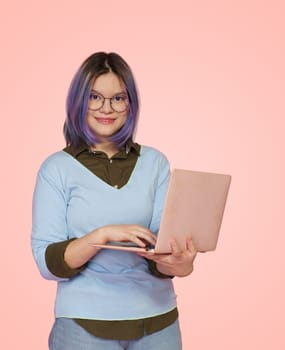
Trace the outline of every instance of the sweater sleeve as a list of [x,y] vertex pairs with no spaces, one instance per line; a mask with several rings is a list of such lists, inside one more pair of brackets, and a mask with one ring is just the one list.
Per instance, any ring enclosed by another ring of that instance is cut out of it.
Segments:
[[170,168],[169,163],[166,157],[162,154],[160,154],[160,158],[158,160],[158,174],[156,186],[154,202],[153,207],[152,219],[150,225],[150,230],[156,234],[158,233],[164,204],[170,176]]
[[[158,161],[158,178],[156,186],[155,198],[154,202],[152,220],[151,219],[150,230],[156,234],[159,230],[159,229],[164,203],[169,181],[170,172],[170,168],[169,163],[167,159],[164,155],[160,153],[160,157]],[[150,260],[147,260],[150,273],[159,278],[173,278],[173,276],[166,275],[159,272],[156,266],[156,263]]]
[[46,263],[46,250],[49,245],[58,242],[62,242],[69,239],[68,234],[66,218],[66,213],[68,201],[63,179],[61,177],[56,165],[51,161],[46,161],[42,166],[38,174],[33,198],[32,231],[31,240],[33,255],[39,270],[42,276],[47,279],[58,281],[67,279],[62,277],[57,276],[50,271]]

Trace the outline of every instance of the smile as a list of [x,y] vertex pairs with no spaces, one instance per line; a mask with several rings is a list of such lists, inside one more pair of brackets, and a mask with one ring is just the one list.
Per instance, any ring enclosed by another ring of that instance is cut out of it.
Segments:
[[114,123],[116,119],[112,118],[95,118],[98,123],[106,125],[112,124]]

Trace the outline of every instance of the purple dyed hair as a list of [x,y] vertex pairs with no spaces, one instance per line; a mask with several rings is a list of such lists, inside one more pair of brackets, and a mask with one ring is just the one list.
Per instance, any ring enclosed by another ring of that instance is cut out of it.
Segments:
[[129,139],[132,139],[136,128],[139,108],[138,94],[134,78],[130,67],[122,57],[115,53],[97,52],[88,57],[79,68],[70,84],[66,103],[67,115],[64,125],[64,134],[67,145],[78,146],[82,140],[89,145],[94,145],[100,142],[98,138],[89,127],[86,121],[86,115],[88,107],[88,103],[92,85],[95,79],[100,75],[112,72],[118,76],[124,84],[127,91],[129,102],[129,108],[128,117],[122,128],[115,134],[107,139],[121,148]]

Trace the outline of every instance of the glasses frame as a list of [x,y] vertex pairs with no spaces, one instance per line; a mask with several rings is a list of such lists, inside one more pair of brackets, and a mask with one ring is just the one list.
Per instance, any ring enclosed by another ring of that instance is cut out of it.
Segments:
[[[110,100],[110,106],[113,111],[117,113],[122,113],[127,111],[129,107],[129,101],[127,93],[123,92],[122,93],[118,93],[114,95],[111,97],[106,97],[102,95],[102,94],[95,91],[94,91],[90,93],[89,100],[92,95],[93,94],[100,95],[98,96],[102,97],[102,103],[100,107],[95,109],[91,108],[88,105],[88,109],[92,111],[97,111],[101,109],[104,105],[105,104],[105,100]],[[127,104],[126,102],[126,107],[124,110],[120,111],[115,110],[112,104],[112,99],[117,96],[123,96],[126,98]]]

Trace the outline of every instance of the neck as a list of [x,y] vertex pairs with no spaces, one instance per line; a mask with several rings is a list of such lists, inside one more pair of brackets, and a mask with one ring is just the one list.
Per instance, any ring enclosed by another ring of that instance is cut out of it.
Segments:
[[109,142],[103,142],[99,143],[90,147],[91,150],[94,151],[101,151],[107,154],[107,155],[110,159],[114,154],[118,152],[118,148],[113,143]]

